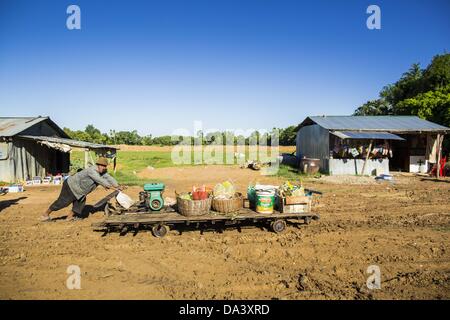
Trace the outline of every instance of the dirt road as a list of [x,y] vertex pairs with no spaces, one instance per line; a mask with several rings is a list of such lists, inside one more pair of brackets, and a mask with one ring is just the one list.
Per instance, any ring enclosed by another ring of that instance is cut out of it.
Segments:
[[[450,180],[438,182],[417,177],[395,177],[395,183],[385,182],[378,183],[367,179],[346,184],[337,183],[332,179],[319,179],[306,182],[306,186],[325,192],[315,209],[321,216],[321,220],[305,225],[290,226],[285,233],[279,235],[257,228],[243,229],[241,233],[232,229],[223,233],[211,232],[187,231],[180,235],[175,229],[162,239],[153,238],[149,232],[141,232],[136,235],[102,234],[91,230],[91,223],[103,220],[102,212],[92,214],[89,218],[76,222],[57,221],[49,223],[38,223],[38,217],[58,195],[59,187],[33,187],[21,194],[9,194],[0,197],[0,299],[7,299],[185,299],[230,299],[314,299],[450,299]],[[175,168],[154,170],[149,176],[167,180],[168,188],[166,195],[173,196],[174,189],[187,191],[194,182],[215,183],[225,176],[234,179],[242,192],[255,173],[251,170],[216,166],[206,174],[199,176],[199,168],[184,168],[181,174]],[[69,290],[66,286],[68,265],[78,265],[81,271],[81,290]],[[366,285],[369,265],[377,265],[381,272],[381,289],[369,290]],[[108,192],[99,189],[88,197],[88,204],[93,204]],[[136,197],[141,188],[135,187],[126,190],[129,195]],[[280,183],[278,179],[265,177],[261,182]],[[68,213],[63,209],[54,216],[62,217]]]

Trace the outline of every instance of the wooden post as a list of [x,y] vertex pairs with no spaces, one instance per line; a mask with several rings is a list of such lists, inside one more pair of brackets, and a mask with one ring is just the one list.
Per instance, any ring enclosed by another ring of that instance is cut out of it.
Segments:
[[88,166],[89,150],[87,149],[85,149],[85,158],[84,156],[85,160],[85,165],[84,165],[86,169]]
[[92,165],[95,165],[95,163],[94,159],[93,159],[91,154],[89,150],[88,152],[91,162]]
[[439,180],[440,176],[440,168],[441,154],[441,150],[443,138],[444,137],[440,134],[438,134],[437,137],[437,167],[436,176]]
[[365,174],[365,170],[368,159],[371,152],[373,140],[370,140],[370,142],[368,152],[366,156],[366,159],[365,159],[361,173],[361,175],[364,175]]

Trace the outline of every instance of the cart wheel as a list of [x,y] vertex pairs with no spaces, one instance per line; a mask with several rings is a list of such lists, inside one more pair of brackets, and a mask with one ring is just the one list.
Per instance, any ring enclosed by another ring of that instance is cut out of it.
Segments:
[[308,225],[311,223],[311,217],[305,217],[304,219],[304,223]]
[[152,227],[152,233],[155,237],[160,238],[164,237],[167,233],[168,231],[168,227],[165,225],[157,225]]
[[275,220],[275,221],[271,223],[271,228],[275,233],[279,233],[283,232],[286,228],[286,222],[283,220]]

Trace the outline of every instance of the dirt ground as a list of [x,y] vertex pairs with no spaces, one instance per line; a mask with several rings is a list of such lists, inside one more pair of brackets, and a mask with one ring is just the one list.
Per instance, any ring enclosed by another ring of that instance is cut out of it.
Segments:
[[[30,187],[23,193],[0,196],[0,299],[7,299],[283,299],[450,299],[450,180],[437,181],[428,178],[396,176],[394,182],[377,182],[368,178],[343,184],[327,177],[304,182],[305,186],[325,192],[314,209],[322,218],[307,225],[290,225],[284,234],[275,234],[257,227],[243,229],[241,233],[234,229],[218,232],[184,231],[181,235],[173,229],[164,239],[155,238],[147,231],[121,236],[116,232],[105,235],[92,230],[91,223],[103,220],[102,212],[92,213],[90,217],[78,222],[67,222],[61,219],[48,223],[39,223],[38,218],[58,195],[59,186]],[[232,167],[211,166],[207,167],[153,169],[141,174],[146,177],[160,179],[168,184],[165,196],[173,196],[174,190],[189,190],[193,184],[213,184],[225,179],[232,179],[243,193],[249,181],[279,183],[280,179],[260,176],[254,171]],[[78,265],[81,271],[81,290],[69,290],[66,286],[69,265]],[[367,267],[377,265],[381,272],[381,289],[369,290],[366,285]],[[87,198],[90,206],[108,193],[99,188]],[[141,188],[133,187],[126,191],[131,197],[136,197]],[[65,209],[55,213],[55,217],[63,217],[69,212]]]

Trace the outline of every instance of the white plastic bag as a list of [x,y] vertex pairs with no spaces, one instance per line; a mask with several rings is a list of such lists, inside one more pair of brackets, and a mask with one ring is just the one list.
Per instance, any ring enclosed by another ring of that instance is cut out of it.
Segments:
[[132,206],[134,202],[129,196],[122,192],[119,192],[116,197],[117,202],[123,207],[126,209],[128,209]]

